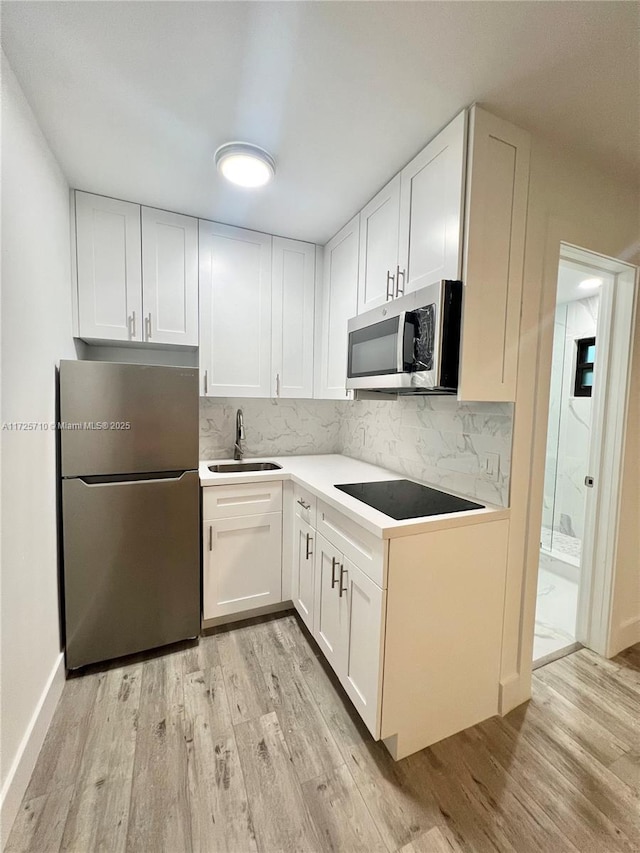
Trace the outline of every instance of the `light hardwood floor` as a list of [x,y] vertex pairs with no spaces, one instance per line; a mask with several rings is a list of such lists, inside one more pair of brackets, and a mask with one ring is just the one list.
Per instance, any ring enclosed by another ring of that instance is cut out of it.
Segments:
[[609,662],[583,650],[535,672],[533,700],[503,719],[495,718],[397,763],[370,737],[297,618],[289,613],[225,629],[203,639],[197,647],[175,648],[160,656],[142,656],[68,680],[8,843],[7,853],[69,851],[76,853],[187,853],[302,851],[437,853],[508,851],[512,853],[610,853],[640,851],[640,645]]

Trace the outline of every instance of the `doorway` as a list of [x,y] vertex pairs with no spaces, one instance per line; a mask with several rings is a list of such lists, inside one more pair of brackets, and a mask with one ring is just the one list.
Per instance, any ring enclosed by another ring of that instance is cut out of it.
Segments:
[[[608,613],[605,600],[607,588],[606,570],[612,561],[599,561],[601,577],[594,577],[596,549],[600,547],[596,528],[607,520],[600,489],[602,479],[599,475],[610,441],[609,409],[620,392],[624,378],[613,372],[617,344],[613,332],[625,289],[621,276],[628,277],[630,268],[590,252],[562,244],[558,269],[545,464],[544,491],[539,554],[533,664],[535,668],[571,652],[583,644],[600,651],[598,637],[603,625],[594,623],[593,614],[600,614],[600,623],[606,622]],[[603,596],[601,601],[594,601],[594,595]]]

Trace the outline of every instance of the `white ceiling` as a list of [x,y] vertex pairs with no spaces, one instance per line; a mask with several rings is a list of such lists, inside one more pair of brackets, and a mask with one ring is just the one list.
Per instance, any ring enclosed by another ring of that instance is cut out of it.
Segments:
[[[567,260],[561,258],[558,271],[557,294],[557,304],[563,304],[600,295],[602,286],[612,283],[612,275],[604,270]],[[599,286],[591,286],[591,282],[599,280],[603,283]],[[585,282],[589,282],[590,286],[586,287],[580,287]]]
[[[255,2],[2,2],[2,44],[71,186],[292,237],[324,242],[343,224],[460,109],[476,100],[516,123],[591,160],[623,182],[640,176],[638,49],[639,6],[632,2]],[[221,143],[240,139],[264,146],[278,161],[276,182],[259,192],[231,188],[215,173],[212,154]]]

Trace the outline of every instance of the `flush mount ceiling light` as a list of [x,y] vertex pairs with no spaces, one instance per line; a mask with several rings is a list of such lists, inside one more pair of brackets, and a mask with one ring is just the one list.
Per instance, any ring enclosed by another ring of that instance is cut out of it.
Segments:
[[603,282],[601,278],[589,278],[582,281],[578,285],[580,289],[588,290],[595,289],[601,286]]
[[247,188],[255,188],[263,186],[269,182],[275,175],[275,161],[265,150],[253,144],[241,142],[232,142],[220,146],[215,153],[215,162],[218,170],[226,179],[235,184]]

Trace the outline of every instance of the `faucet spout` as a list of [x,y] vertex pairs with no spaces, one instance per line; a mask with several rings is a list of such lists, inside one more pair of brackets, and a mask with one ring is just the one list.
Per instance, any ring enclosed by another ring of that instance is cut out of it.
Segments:
[[245,438],[243,415],[242,409],[238,409],[236,413],[236,429],[235,433],[234,456],[234,460],[242,460],[243,456],[243,452],[242,442]]

